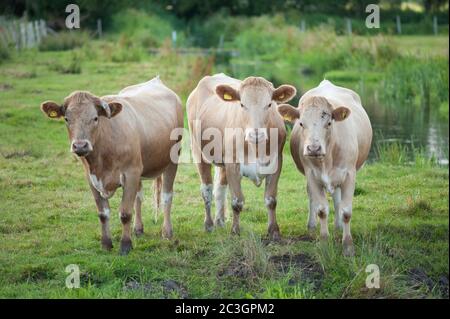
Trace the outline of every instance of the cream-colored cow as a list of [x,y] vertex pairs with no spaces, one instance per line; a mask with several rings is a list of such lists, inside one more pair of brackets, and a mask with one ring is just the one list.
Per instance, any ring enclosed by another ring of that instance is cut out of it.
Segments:
[[[196,160],[202,184],[201,191],[205,206],[205,229],[210,232],[214,226],[211,214],[211,206],[213,191],[211,172],[211,164],[217,165],[214,189],[217,211],[215,220],[216,226],[223,226],[226,190],[228,184],[232,195],[233,221],[232,232],[239,235],[239,216],[243,208],[244,198],[241,188],[241,176],[249,177],[258,187],[265,178],[265,203],[268,210],[268,234],[273,239],[278,239],[280,234],[278,225],[276,221],[277,187],[282,165],[282,151],[285,141],[286,133],[283,120],[277,111],[277,103],[288,102],[296,93],[296,89],[289,85],[283,85],[275,89],[271,83],[261,77],[249,77],[242,81],[227,76],[223,74],[204,77],[190,95],[187,102],[187,112],[193,152]],[[211,140],[211,136],[218,140],[219,148],[210,150],[208,146]],[[249,154],[257,154],[253,159]],[[260,146],[264,151],[259,151]]]
[[336,86],[329,81],[323,80],[319,86],[310,90],[303,95],[299,102],[298,109],[288,105],[281,105],[278,110],[282,116],[295,124],[291,136],[291,152],[297,168],[307,177],[307,189],[309,197],[309,214],[308,227],[311,231],[315,229],[317,216],[320,218],[320,231],[322,239],[329,236],[327,222],[329,210],[326,192],[332,194],[335,211],[335,227],[341,230],[343,224],[343,246],[345,255],[354,255],[354,250],[350,227],[350,221],[352,214],[352,203],[355,186],[356,171],[362,166],[368,156],[372,139],[372,130],[370,121],[367,114],[361,104],[360,97],[351,90]]
[[71,151],[78,156],[83,164],[88,182],[95,200],[102,229],[102,237],[101,241],[103,248],[108,250],[113,248],[109,226],[110,213],[109,200],[119,186],[124,189],[119,214],[123,227],[120,252],[126,255],[132,247],[131,236],[131,223],[134,203],[136,214],[134,229],[137,236],[143,233],[143,227],[141,215],[142,191],[141,178],[156,178],[156,197],[159,198],[162,177],[162,185],[164,208],[163,236],[169,238],[173,235],[170,217],[174,181],[177,169],[178,158],[171,158],[171,147],[178,142],[170,138],[173,129],[183,129],[183,114],[181,102],[177,95],[163,84],[158,77],[147,82],[125,88],[116,95],[98,97],[88,92],[76,91],[68,96],[61,105],[50,101],[42,103],[41,110],[48,116],[55,119],[64,118],[68,129]]

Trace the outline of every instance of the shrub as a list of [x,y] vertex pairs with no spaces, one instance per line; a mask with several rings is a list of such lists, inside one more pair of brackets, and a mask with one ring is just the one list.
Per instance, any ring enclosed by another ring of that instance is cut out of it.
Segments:
[[83,46],[87,42],[89,38],[88,34],[84,32],[76,31],[72,31],[68,32],[62,32],[52,35],[45,37],[39,45],[39,51],[60,51],[69,50]]

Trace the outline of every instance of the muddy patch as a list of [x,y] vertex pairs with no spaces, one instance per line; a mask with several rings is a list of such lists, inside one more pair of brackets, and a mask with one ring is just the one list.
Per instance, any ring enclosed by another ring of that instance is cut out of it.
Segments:
[[189,298],[186,288],[181,284],[176,281],[170,279],[157,282],[146,282],[142,283],[134,280],[131,280],[125,283],[123,289],[125,291],[141,291],[145,294],[158,294],[162,290],[163,294],[163,298],[175,297],[185,299]]
[[13,87],[12,85],[8,84],[0,83],[0,92],[7,91],[7,90],[11,90]]
[[443,298],[449,298],[449,276],[444,274],[440,276],[436,279],[431,278],[422,268],[413,268],[408,271],[407,275],[407,279],[409,283],[413,289],[418,289],[422,286],[426,286],[430,291],[436,289],[440,293]]
[[282,237],[280,240],[276,241],[271,240],[267,238],[261,240],[262,244],[266,246],[270,244],[287,245],[294,244],[298,242],[314,242],[315,238],[312,236],[308,234],[302,234],[304,235],[289,237]]
[[292,255],[288,254],[271,256],[269,260],[273,265],[278,272],[287,273],[290,269],[294,269],[294,277],[290,280],[289,284],[293,285],[302,282],[309,282],[313,284],[316,289],[320,288],[324,275],[323,267],[318,263],[311,257],[309,255],[300,253],[301,254]]

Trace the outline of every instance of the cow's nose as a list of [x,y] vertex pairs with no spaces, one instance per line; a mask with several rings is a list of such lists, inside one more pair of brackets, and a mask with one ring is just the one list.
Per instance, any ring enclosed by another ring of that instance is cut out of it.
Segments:
[[265,129],[253,129],[248,132],[248,141],[255,144],[265,142],[267,139],[267,134]]
[[87,154],[89,150],[89,145],[87,141],[86,140],[83,140],[79,141],[74,141],[72,144],[72,148],[73,152],[80,156],[83,155]]
[[312,145],[308,145],[307,148],[308,153],[313,154],[315,155],[320,153],[321,149],[321,146],[318,144],[310,144]]

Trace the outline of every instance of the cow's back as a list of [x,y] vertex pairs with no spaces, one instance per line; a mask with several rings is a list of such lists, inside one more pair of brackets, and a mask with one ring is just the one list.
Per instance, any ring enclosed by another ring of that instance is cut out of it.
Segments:
[[102,97],[105,101],[110,102],[114,101],[119,102],[123,105],[122,111],[115,117],[111,119],[114,126],[120,131],[127,135],[126,140],[132,145],[135,140],[139,141],[139,149],[133,151],[140,155],[144,168],[143,176],[152,177],[169,164],[170,158],[169,156],[170,148],[178,141],[170,140],[170,135],[173,129],[183,127],[183,112],[181,102],[178,96],[161,82],[158,77],[147,82],[125,88],[116,95],[110,95]]

